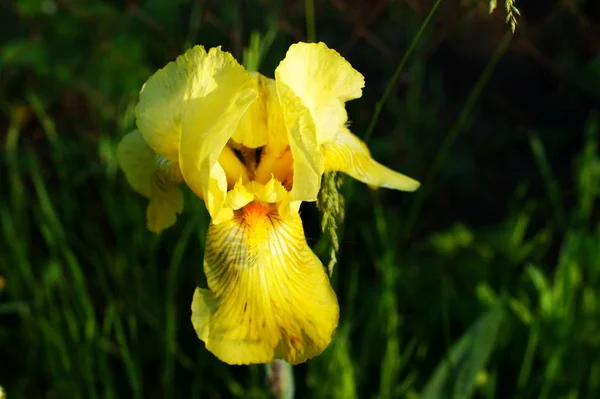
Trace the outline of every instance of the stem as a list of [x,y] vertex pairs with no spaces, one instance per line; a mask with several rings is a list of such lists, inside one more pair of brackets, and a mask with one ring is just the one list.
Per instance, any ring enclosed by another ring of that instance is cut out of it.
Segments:
[[305,10],[306,26],[306,30],[307,42],[315,42],[316,40],[315,12],[314,7],[314,0],[305,0]]
[[403,69],[409,57],[413,52],[425,29],[428,25],[436,10],[441,2],[441,0],[437,0],[433,6],[419,30],[413,39],[408,49],[401,60],[392,78],[386,87],[386,89],[382,97],[376,105],[373,117],[372,117],[364,137],[363,136],[363,141],[367,142],[371,135],[376,125],[383,107],[395,87]]
[[267,377],[266,383],[271,394],[277,399],[293,399],[295,390],[293,370],[292,366],[283,360],[276,359],[266,365]]
[[432,185],[433,180],[438,170],[445,161],[450,152],[454,142],[465,125],[475,105],[492,74],[498,62],[508,48],[513,36],[509,30],[505,35],[471,92],[454,125],[446,136],[443,143],[426,176],[423,183],[423,187],[415,193],[415,197],[411,207],[405,227],[403,239],[406,239],[410,233],[420,213],[427,191]]

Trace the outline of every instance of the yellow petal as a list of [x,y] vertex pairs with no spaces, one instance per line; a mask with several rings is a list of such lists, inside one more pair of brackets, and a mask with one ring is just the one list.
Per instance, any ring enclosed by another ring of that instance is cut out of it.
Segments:
[[259,184],[255,182],[257,186],[255,190],[255,196],[257,200],[267,203],[277,203],[284,200],[288,197],[288,192],[281,183],[273,176],[266,185],[258,187]]
[[137,130],[124,136],[118,146],[117,151],[117,157],[119,164],[125,175],[128,182],[136,192],[148,198],[150,197],[152,183],[154,171],[154,165],[156,154],[148,145]]
[[254,200],[254,195],[253,191],[247,189],[244,185],[242,179],[241,179],[235,184],[234,188],[227,193],[227,200],[225,205],[233,210],[239,209],[243,207],[249,203]]
[[[282,152],[268,145],[263,148],[259,164],[255,172],[254,179],[262,184],[266,184],[271,178],[273,176],[283,184],[286,188],[291,189],[293,182],[293,161],[291,149],[287,146]],[[285,132],[285,127],[283,131]]]
[[365,143],[353,134],[348,129],[343,128],[338,134],[333,142],[322,145],[326,171],[341,171],[362,182],[375,187],[382,187],[406,191],[414,191],[421,185],[418,181],[392,170],[380,164],[371,157],[370,152]]
[[[216,163],[212,167],[210,171],[206,189],[204,192],[204,198],[207,209],[212,219],[214,219],[223,209],[227,194],[227,179],[224,171],[220,164]],[[221,215],[220,220],[223,220],[224,215]],[[229,212],[228,217],[233,215]]]
[[262,77],[264,82],[262,87],[263,91],[263,95],[266,99],[267,127],[268,127],[267,138],[267,145],[263,150],[263,154],[265,150],[278,156],[283,152],[287,150],[289,145],[284,118],[281,106],[279,101],[279,97],[276,83],[274,79]]
[[227,146],[223,148],[223,149],[219,157],[218,162],[223,169],[226,175],[227,182],[228,188],[232,187],[237,183],[238,179],[242,179],[245,184],[249,179],[248,172],[246,167],[235,154],[233,150]]
[[317,196],[320,186],[321,175],[323,174],[323,163],[320,145],[317,138],[316,129],[309,111],[293,91],[285,84],[278,81],[277,86],[278,95],[287,131],[290,148],[293,160],[293,184],[291,192],[291,201],[316,201]]
[[244,70],[230,54],[222,51],[218,48],[212,48],[205,57],[196,60],[195,67],[197,71],[190,85],[190,94],[184,104],[181,133],[181,150],[179,156],[179,162],[183,176],[186,182],[195,193],[204,198],[211,217],[215,217],[221,209],[226,196],[227,186],[227,179],[222,167],[217,162],[225,145],[237,127],[239,120],[257,96],[252,76]]
[[224,207],[219,211],[217,212],[216,216],[212,217],[211,222],[211,223],[216,225],[230,220],[233,218],[234,214],[233,209],[228,207]]
[[279,65],[275,72],[277,85],[282,83],[288,86],[298,97],[304,106],[308,108],[316,127],[319,143],[330,142],[337,132],[347,122],[347,114],[345,108],[345,102],[360,97],[364,86],[364,77],[357,71],[336,51],[328,48],[324,43],[297,43],[290,47],[285,58]]
[[217,225],[211,224],[208,234],[204,265],[209,289],[197,289],[192,303],[192,322],[199,338],[205,342],[207,349],[228,364],[244,364],[265,363],[279,357],[295,365],[321,353],[329,343],[337,325],[339,311],[336,297],[321,263],[306,244],[300,218],[297,214],[290,219],[283,219],[258,203],[251,203],[242,210],[238,211],[232,220]]
[[263,146],[267,143],[267,134],[268,130],[267,109],[268,84],[266,78],[259,74],[253,74],[253,86],[258,94],[257,98],[250,106],[242,117],[235,131],[232,136],[232,139],[248,148],[256,148]]
[[[219,224],[232,219],[234,214],[233,211],[243,207],[254,200],[255,196],[252,190],[248,190],[244,184],[244,178],[240,177],[231,190],[227,192],[225,200],[222,205],[222,208],[217,211],[215,215],[211,215],[213,224]],[[221,189],[211,188],[213,189],[209,189],[209,198],[206,204],[215,202],[213,195],[221,195]],[[211,179],[209,186],[213,184],[218,184],[219,179]],[[219,164],[217,164],[212,168],[216,169],[220,168]],[[246,185],[250,185],[251,183],[246,183]]]
[[256,148],[260,146],[264,146],[261,150],[260,161],[254,173],[253,179],[266,185],[273,175],[284,184],[287,188],[291,189],[293,179],[292,174],[292,155],[288,144],[287,131],[279,102],[275,81],[259,74],[255,74],[259,96],[252,104],[242,118],[233,137],[235,141],[249,148]]
[[196,46],[179,56],[174,62],[169,63],[149,78],[142,88],[136,108],[136,123],[143,137],[155,152],[172,161],[178,161],[179,147],[181,131],[181,122],[185,103],[190,96],[192,85],[203,84],[202,77],[206,74],[206,80],[210,79],[210,75],[216,71],[215,69],[207,71],[212,65],[203,46]]
[[158,184],[153,184],[151,198],[146,212],[147,218],[147,228],[151,231],[156,233],[173,225],[176,221],[177,214],[181,213],[183,209],[183,194],[177,185],[171,184],[160,185]]
[[146,211],[147,219],[147,227],[150,231],[158,232],[173,225],[176,220],[176,215],[183,210],[183,196],[178,186],[181,181],[178,166],[157,156],[144,140],[137,130],[126,135],[119,144],[117,151],[117,157],[121,168],[124,172],[128,181],[135,191],[151,199]]
[[248,148],[257,148],[266,145],[272,153],[278,154],[286,149],[288,145],[286,131],[276,89],[275,80],[266,77],[258,73],[252,73],[254,80],[254,87],[258,94],[258,98],[252,103],[246,112],[242,117],[232,137],[233,140]]
[[299,213],[299,209],[302,201],[290,201],[289,197],[281,202],[277,206],[277,210],[279,214],[282,218],[290,218]]

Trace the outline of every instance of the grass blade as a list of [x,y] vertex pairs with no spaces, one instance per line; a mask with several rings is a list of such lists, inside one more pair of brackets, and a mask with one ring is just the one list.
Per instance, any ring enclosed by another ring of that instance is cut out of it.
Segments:
[[420,396],[421,399],[453,398],[462,399],[471,397],[475,388],[478,374],[485,366],[495,346],[497,334],[502,322],[503,316],[502,306],[500,303],[482,316],[461,338],[451,349],[447,358],[440,363],[426,385]]

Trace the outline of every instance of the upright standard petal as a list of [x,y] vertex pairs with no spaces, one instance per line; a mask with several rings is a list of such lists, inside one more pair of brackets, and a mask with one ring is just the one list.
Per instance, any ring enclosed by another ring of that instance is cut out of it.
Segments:
[[284,60],[280,63],[275,72],[275,76],[277,84],[283,83],[291,89],[310,112],[316,128],[319,143],[329,142],[347,121],[347,114],[345,108],[345,102],[360,97],[364,86],[364,77],[357,71],[336,51],[328,48],[324,43],[297,43],[290,47]]
[[150,199],[147,209],[147,227],[150,231],[158,232],[173,225],[176,220],[176,215],[183,210],[183,196],[178,186],[183,181],[177,165],[155,154],[137,130],[126,135],[119,144],[117,151],[117,157],[121,168],[124,172],[129,184],[140,194]]
[[343,128],[337,135],[333,141],[323,145],[323,153],[325,168],[326,171],[341,171],[362,182],[374,187],[382,187],[405,191],[415,191],[421,185],[418,181],[392,170],[384,166],[373,159],[366,144],[353,134],[347,128]]
[[287,135],[285,134],[286,130],[279,102],[275,80],[266,77],[258,73],[252,73],[258,94],[258,98],[251,105],[243,116],[239,123],[237,128],[232,137],[233,140],[248,148],[257,148],[263,146],[267,146],[262,150],[268,150],[276,155],[278,155],[288,147]]
[[242,117],[238,125],[231,138],[238,143],[248,148],[257,148],[267,144],[268,121],[267,104],[269,91],[267,78],[259,74],[252,74],[254,87],[259,96],[249,107]]
[[192,322],[199,337],[210,351],[223,361],[230,364],[244,364],[265,363],[279,357],[295,365],[321,353],[329,343],[338,321],[339,310],[336,297],[321,263],[306,244],[299,214],[284,219],[266,205],[254,201],[235,213],[234,219],[217,225],[211,224],[208,232],[204,266],[209,289],[196,289],[192,305]]
[[[262,149],[260,161],[255,172],[254,179],[262,184],[266,184],[271,178],[272,174],[286,186],[290,191],[293,183],[292,168],[292,155],[288,138],[287,129],[275,81],[259,75],[258,79],[262,82],[261,87],[261,94],[264,105],[263,113],[256,118],[264,120],[265,125],[259,124],[259,128],[265,126],[266,130],[266,144]],[[250,131],[254,131],[251,126]]]
[[[169,63],[149,78],[140,91],[139,101],[136,107],[136,121],[139,131],[152,149],[158,154],[174,162],[178,161],[183,109],[185,102],[190,96],[193,84],[203,84],[200,77],[206,68],[210,66],[208,55],[202,46],[196,46],[179,56],[174,62]],[[208,76],[215,71],[207,71]]]
[[184,102],[181,123],[181,134],[179,162],[184,179],[193,191],[204,199],[211,217],[215,217],[220,211],[226,196],[227,187],[226,174],[218,162],[221,152],[235,130],[242,116],[257,96],[254,80],[250,74],[244,70],[230,54],[222,51],[218,48],[212,48],[205,57],[196,60],[196,72],[190,78],[188,96]]
[[277,90],[292,157],[293,182],[291,193],[291,201],[297,202],[304,201],[316,201],[323,172],[323,160],[314,123],[308,108],[304,106],[292,89],[283,83],[277,82]]

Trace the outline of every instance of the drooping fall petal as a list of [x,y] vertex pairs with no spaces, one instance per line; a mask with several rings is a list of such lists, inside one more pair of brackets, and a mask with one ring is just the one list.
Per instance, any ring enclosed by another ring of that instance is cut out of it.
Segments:
[[362,182],[374,187],[382,187],[405,191],[414,191],[420,186],[419,182],[384,166],[373,159],[365,143],[363,142],[346,128],[343,128],[335,138],[333,142],[322,145],[326,171],[341,171]]
[[182,181],[178,166],[157,155],[144,140],[137,130],[126,135],[119,144],[117,151],[117,157],[121,168],[124,172],[129,184],[140,194],[150,199],[147,209],[147,226],[150,231],[158,232],[173,225],[176,220],[176,215],[183,210],[183,195],[178,186]]
[[163,186],[159,183],[155,183],[152,187],[151,199],[146,211],[147,225],[148,230],[157,233],[175,224],[177,215],[182,212],[184,203],[182,191],[175,185],[167,183]]
[[204,265],[209,289],[196,289],[192,305],[192,322],[199,338],[205,342],[207,348],[221,360],[230,364],[245,364],[266,363],[278,357],[296,365],[322,352],[329,343],[337,325],[339,311],[336,297],[321,263],[308,246],[305,240],[301,220],[297,213],[284,219],[267,206],[254,202],[237,211],[231,220],[216,225],[212,223],[208,232]]

